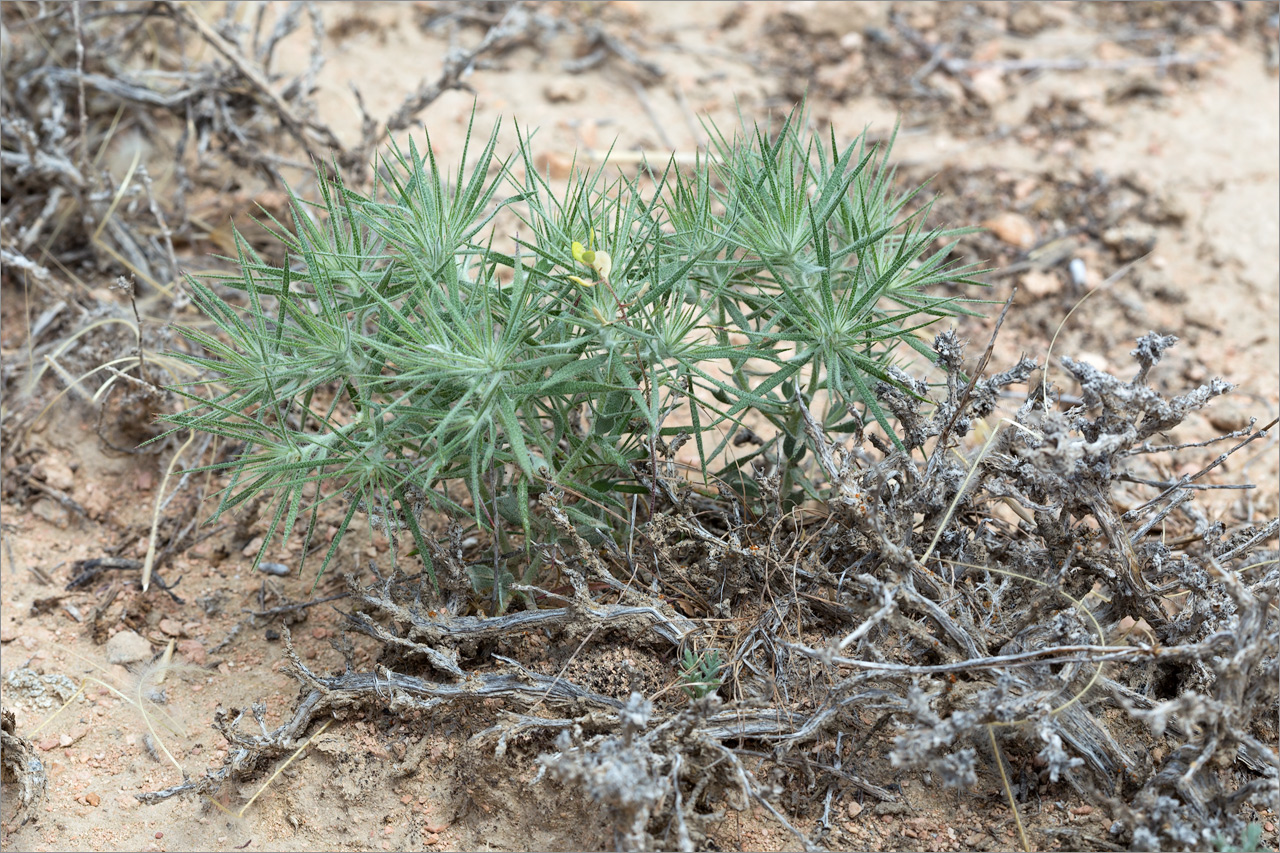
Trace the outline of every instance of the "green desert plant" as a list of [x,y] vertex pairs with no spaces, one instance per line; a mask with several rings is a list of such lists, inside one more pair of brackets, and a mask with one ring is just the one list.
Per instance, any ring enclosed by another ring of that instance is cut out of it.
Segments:
[[713,649],[697,654],[687,648],[680,662],[681,677],[685,693],[692,699],[698,699],[718,690],[722,683],[720,672],[723,666],[723,661],[718,650]]
[[[393,539],[410,535],[434,580],[422,519],[429,508],[490,534],[496,552],[525,549],[556,532],[542,517],[537,497],[551,490],[588,541],[608,539],[651,488],[656,464],[684,434],[695,443],[702,481],[730,477],[752,459],[779,465],[788,501],[820,494],[800,460],[806,447],[795,397],[826,393],[825,430],[848,433],[873,420],[898,442],[876,393],[883,383],[913,394],[891,364],[902,343],[933,357],[915,333],[936,319],[962,310],[960,292],[935,285],[974,283],[974,269],[947,262],[954,232],[924,229],[929,203],[911,207],[919,189],[898,193],[883,149],[860,137],[844,149],[812,136],[798,111],[772,131],[758,126],[728,137],[713,129],[713,150],[687,174],[675,167],[607,178],[605,166],[578,169],[559,192],[535,164],[531,134],[522,134],[514,158],[497,161],[497,129],[472,161],[470,132],[457,172],[442,171],[429,144],[392,148],[368,194],[321,177],[319,202],[293,198],[293,228],[273,222],[288,259],[271,264],[238,239],[238,272],[217,281],[243,294],[244,306],[231,304],[208,282],[189,280],[192,296],[217,331],[185,330],[198,352],[181,356],[207,374],[211,390],[187,385],[188,408],[170,418],[176,429],[210,432],[241,448],[223,467],[231,472],[216,513],[232,510],[263,493],[271,496],[267,545],[309,513],[308,542],[325,501],[348,498],[322,573],[358,512]],[[724,452],[750,412],[774,427],[750,453],[723,463]],[[522,222],[508,250],[495,247],[494,217],[505,207]],[[500,571],[472,581],[503,605],[512,577]],[[680,410],[689,425],[666,424]]]
[[1261,844],[1261,840],[1263,828],[1260,822],[1251,822],[1243,829],[1239,844],[1234,844],[1224,837],[1220,836],[1215,840],[1215,849],[1223,853],[1255,853],[1259,851],[1268,851],[1272,849]]

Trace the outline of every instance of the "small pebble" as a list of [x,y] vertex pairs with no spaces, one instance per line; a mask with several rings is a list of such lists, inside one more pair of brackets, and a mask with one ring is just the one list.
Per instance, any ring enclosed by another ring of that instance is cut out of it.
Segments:
[[133,631],[121,631],[109,639],[106,644],[106,656],[109,663],[129,664],[148,659],[151,655],[151,644],[145,639]]
[[1070,814],[1078,816],[1086,816],[1090,814],[1094,811],[1093,807],[1089,805],[1082,805],[1070,809]]
[[543,96],[549,103],[576,103],[584,99],[586,93],[585,88],[582,84],[572,81],[556,81],[547,84],[543,90]]
[[1041,298],[1057,293],[1061,288],[1061,283],[1056,273],[1051,271],[1043,271],[1031,270],[1022,277],[1021,283],[1024,290],[1032,297]]
[[1034,227],[1028,219],[1020,214],[1010,211],[1005,211],[981,223],[982,227],[988,229],[1000,240],[1021,249],[1029,249],[1035,244],[1036,236]]
[[274,562],[261,562],[258,567],[260,572],[278,576],[287,576],[290,572],[289,567],[283,564]]
[[[535,156],[534,164],[540,173],[549,174],[552,179],[565,179],[572,173],[573,161],[568,155],[558,152],[542,152]],[[462,546],[467,547],[467,543],[465,540]],[[465,499],[462,506],[466,507]]]
[[1249,423],[1249,418],[1247,414],[1229,403],[1211,406],[1207,413],[1208,420],[1214,428],[1227,432],[1232,432],[1245,428]]
[[1085,287],[1088,280],[1086,263],[1080,258],[1073,258],[1070,262],[1068,268],[1074,285],[1079,288]]
[[155,839],[159,840],[163,838],[164,833],[160,831],[156,831],[154,835]]
[[207,661],[207,652],[204,646],[200,641],[192,639],[187,639],[177,642],[177,650],[188,662],[197,666],[203,666]]

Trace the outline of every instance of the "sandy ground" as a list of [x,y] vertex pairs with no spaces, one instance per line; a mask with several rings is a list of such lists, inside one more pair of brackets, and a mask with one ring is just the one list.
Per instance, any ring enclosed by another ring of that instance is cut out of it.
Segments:
[[[731,128],[736,110],[758,118],[808,92],[813,120],[847,138],[867,127],[880,136],[902,119],[895,155],[907,180],[936,176],[939,224],[987,223],[993,231],[967,240],[964,251],[994,267],[992,299],[1022,288],[992,363],[999,370],[1023,352],[1041,357],[1065,318],[1053,352],[1124,366],[1135,338],[1152,328],[1184,339],[1155,373],[1158,386],[1176,390],[1221,374],[1239,391],[1192,420],[1180,440],[1274,419],[1280,404],[1280,97],[1275,64],[1275,4],[1208,3],[1196,16],[1103,4],[902,4],[909,25],[945,57],[932,62],[890,27],[888,4],[614,2],[554,5],[558,14],[591,14],[665,74],[650,81],[615,56],[578,75],[562,69],[583,47],[565,36],[511,50],[467,78],[472,91],[448,92],[423,117],[439,158],[456,156],[474,102],[477,126],[536,127],[548,169],[565,169],[574,152],[693,153],[705,140],[701,116]],[[383,714],[333,723],[245,809],[257,786],[230,790],[220,807],[185,797],[143,807],[133,796],[182,781],[154,744],[159,738],[190,774],[219,764],[227,743],[209,726],[215,711],[265,703],[265,724],[278,725],[291,710],[298,686],[281,671],[280,622],[246,618],[245,611],[307,597],[314,577],[269,578],[249,572],[256,523],[234,524],[177,556],[165,572],[184,601],[138,592],[136,573],[119,572],[73,594],[62,591],[77,560],[141,554],[167,457],[112,454],[98,439],[95,409],[64,398],[21,438],[6,434],[0,691],[48,772],[47,798],[29,814],[16,815],[12,796],[3,803],[4,850],[589,849],[613,846],[607,821],[574,792],[530,785],[537,748],[513,749],[501,762],[466,741],[487,724],[477,713],[430,723]],[[354,141],[360,124],[348,81],[359,87],[369,112],[385,116],[440,62],[449,39],[474,44],[484,28],[427,29],[432,4],[328,3],[319,102],[322,117]],[[990,777],[968,794],[939,791],[868,756],[867,774],[901,786],[909,807],[885,810],[842,793],[829,846],[847,849],[1009,850],[1017,843],[1002,792]],[[1038,849],[1106,849],[1111,817],[1059,787],[1037,793],[1024,808]],[[1273,438],[1223,467],[1221,481],[1257,483],[1256,491],[1219,493],[1201,503],[1212,518],[1271,517],[1277,513],[1277,449]],[[156,652],[175,640],[176,658],[197,668],[168,675],[162,687],[174,730],[151,732],[132,704],[140,677],[129,669],[128,639]],[[720,849],[794,849],[797,841],[758,809],[729,815],[712,837]],[[340,616],[320,606],[290,630],[312,668],[341,667],[341,656],[329,643]],[[20,356],[29,322],[20,285],[6,276],[1,331],[6,362]],[[253,196],[247,189],[201,211],[205,219],[245,221]],[[302,33],[280,45],[282,69],[305,67],[309,43]],[[88,511],[83,519],[37,489],[19,487],[24,477],[64,491]],[[88,630],[90,613],[114,593],[103,637]],[[200,270],[213,244],[189,246],[183,261]],[[355,557],[377,558],[387,546],[365,536]],[[964,335],[985,343],[990,323],[963,324]],[[1162,45],[1183,64],[1158,65],[1153,45]],[[1084,260],[1085,282],[1073,283],[1066,261]],[[269,559],[296,566],[297,551],[278,550]],[[1057,240],[1069,241],[1067,255],[1039,252]],[[83,684],[84,689],[52,722],[47,718]],[[1262,842],[1276,845],[1275,824],[1268,821]],[[43,402],[60,388],[51,377]]]

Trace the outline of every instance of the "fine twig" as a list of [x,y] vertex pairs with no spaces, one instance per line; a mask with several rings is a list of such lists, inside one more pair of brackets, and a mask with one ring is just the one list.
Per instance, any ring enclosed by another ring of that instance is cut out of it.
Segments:
[[342,150],[341,144],[328,127],[306,122],[298,118],[292,109],[271,85],[260,69],[251,64],[238,50],[201,18],[185,5],[172,0],[160,0],[175,18],[193,29],[220,54],[230,62],[264,99],[266,103],[279,118],[286,129],[309,155],[309,159],[318,164],[324,163],[326,158],[318,156],[308,132],[316,133],[320,144],[331,150]]
[[960,415],[965,409],[978,380],[983,376],[994,348],[995,342],[1008,312],[1018,292],[1018,287],[1015,283],[998,317],[983,353],[958,399],[954,410],[938,436],[935,447],[943,451],[947,446],[946,442]]
[[486,32],[480,43],[470,50],[452,51],[446,56],[441,73],[430,83],[425,81],[412,93],[405,100],[387,121],[377,141],[380,145],[391,134],[407,128],[418,114],[447,91],[463,87],[465,78],[472,72],[479,57],[500,47],[503,43],[516,37],[525,31],[529,24],[529,16],[521,0],[510,4],[502,18]]
[[1035,71],[1125,71],[1137,68],[1163,68],[1186,65],[1212,64],[1222,57],[1217,53],[1201,54],[1168,54],[1155,57],[1139,57],[1117,60],[1108,60],[1065,58],[1058,59],[1040,58],[978,62],[956,59],[947,59],[942,62],[949,72],[968,72],[991,69],[1005,73]]

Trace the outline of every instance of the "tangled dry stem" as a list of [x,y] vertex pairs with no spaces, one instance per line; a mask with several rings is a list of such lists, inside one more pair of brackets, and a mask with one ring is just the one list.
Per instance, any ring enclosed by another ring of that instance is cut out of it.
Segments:
[[[543,548],[569,582],[569,594],[521,586],[543,606],[492,619],[467,616],[461,557],[442,548],[434,556],[447,592],[441,603],[423,577],[397,573],[364,587],[352,578],[348,628],[380,640],[385,652],[373,671],[356,671],[346,640],[347,671],[328,675],[312,672],[288,646],[291,670],[303,687],[294,717],[277,730],[248,735],[220,715],[217,724],[233,745],[222,770],[143,797],[149,803],[179,793],[210,793],[295,750],[310,725],[375,707],[429,714],[500,698],[506,710],[472,741],[503,754],[518,737],[545,744],[539,775],[580,787],[612,816],[619,849],[694,848],[726,810],[760,802],[809,847],[821,846],[826,818],[807,834],[779,809],[779,773],[760,779],[743,758],[761,755],[784,775],[802,765],[798,784],[857,791],[888,802],[897,796],[856,771],[875,760],[930,773],[943,784],[972,790],[996,749],[1034,756],[1047,784],[1064,783],[1115,813],[1114,840],[1142,848],[1194,848],[1242,832],[1249,803],[1279,793],[1273,740],[1277,695],[1277,583],[1273,521],[1228,535],[1192,508],[1198,474],[1183,478],[1123,514],[1114,506],[1113,484],[1134,479],[1156,450],[1149,442],[1231,387],[1219,379],[1170,399],[1148,384],[1149,373],[1175,338],[1149,333],[1134,351],[1139,373],[1128,382],[1069,358],[1062,362],[1083,388],[1083,405],[1055,412],[1037,384],[982,449],[966,457],[956,449],[978,420],[992,416],[999,393],[1030,378],[1036,365],[1028,360],[989,378],[963,382],[960,341],[946,332],[934,344],[947,375],[946,394],[925,417],[918,400],[885,385],[879,395],[902,423],[908,453],[943,435],[924,463],[886,445],[878,457],[830,442],[798,398],[811,448],[828,481],[826,506],[799,509],[778,503],[778,470],[756,469],[758,499],[752,504],[724,488],[715,502],[663,474],[661,511],[638,531],[653,547],[628,556],[594,549],[573,528],[554,493],[541,500],[577,553]],[[555,641],[597,636],[671,648],[729,646],[721,689],[703,698],[656,704],[657,695],[605,696],[486,649],[488,642],[536,629]],[[1158,766],[1104,710],[1116,707],[1173,746]],[[661,591],[674,588],[704,590],[705,618],[680,615]],[[837,738],[858,746],[831,764],[814,763],[808,753]],[[1176,549],[1159,533],[1173,524],[1193,530]],[[1117,639],[1118,627],[1140,621],[1148,632]],[[1229,453],[1266,434],[1249,426]],[[877,756],[875,735],[897,732]]]

